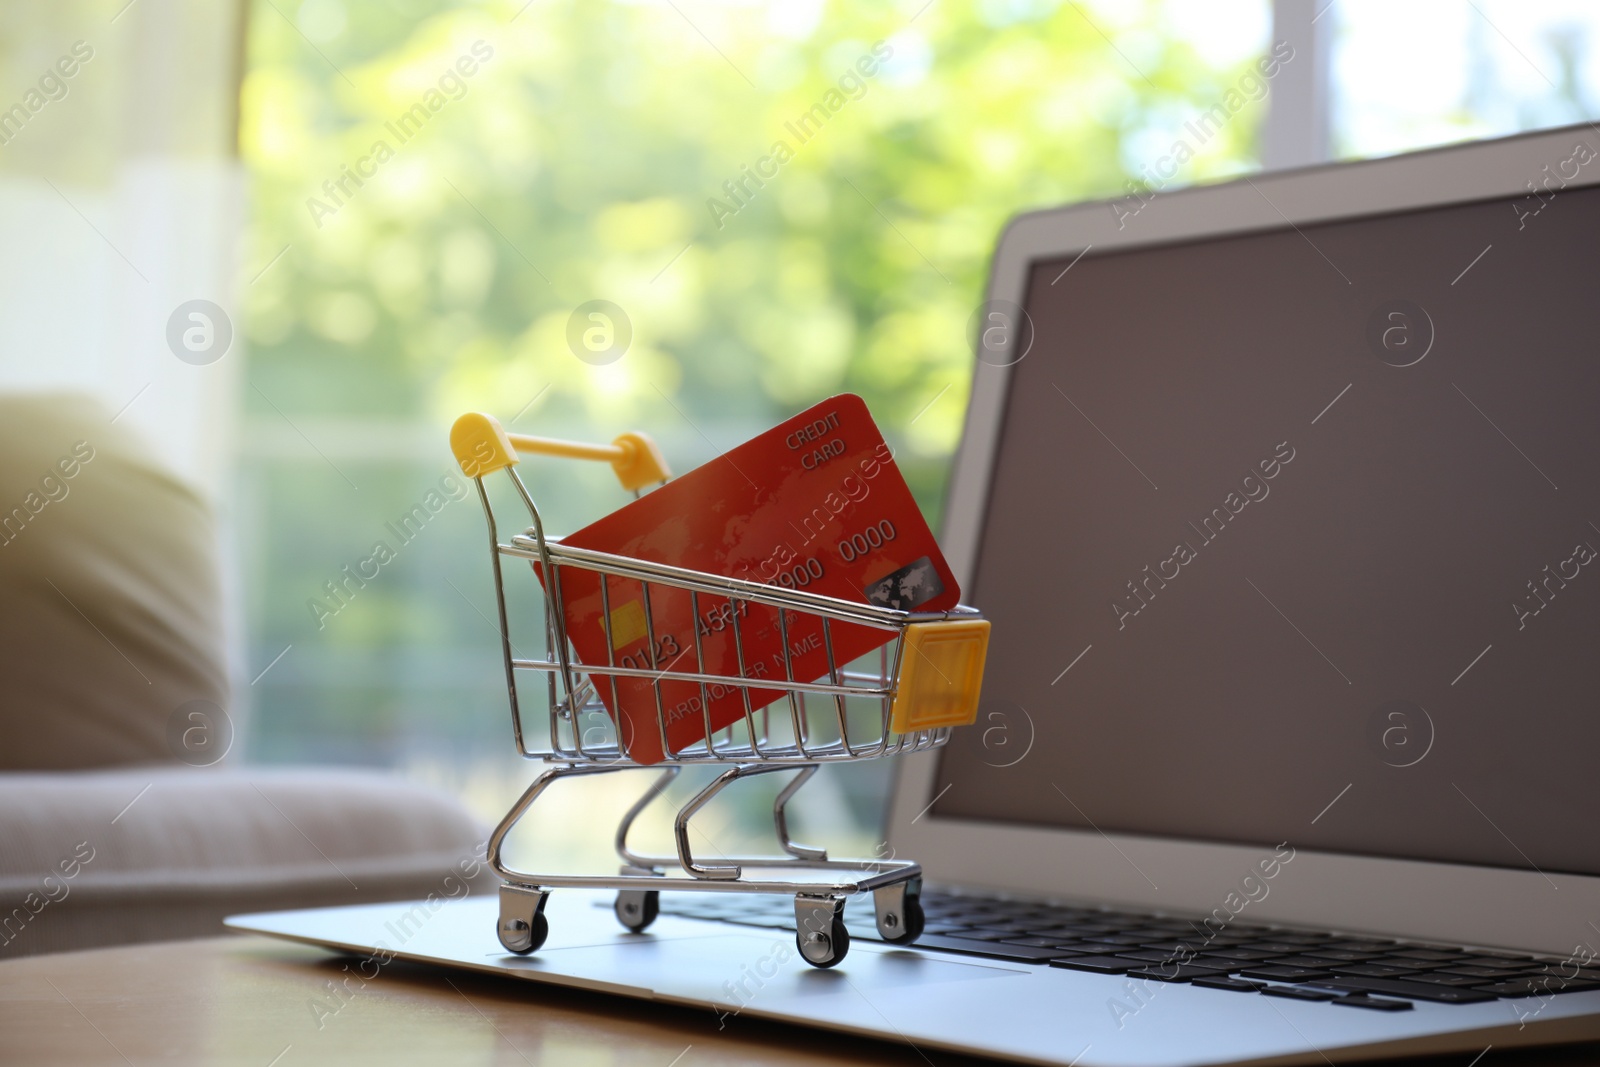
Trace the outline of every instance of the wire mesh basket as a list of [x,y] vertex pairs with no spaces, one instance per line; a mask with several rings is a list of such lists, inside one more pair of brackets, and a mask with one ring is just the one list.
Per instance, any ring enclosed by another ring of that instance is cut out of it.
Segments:
[[[786,805],[823,763],[870,759],[936,748],[975,717],[990,624],[964,605],[942,612],[904,611],[568,545],[545,532],[538,508],[517,470],[519,452],[608,461],[628,491],[666,483],[670,475],[656,446],[642,434],[626,434],[604,446],[509,434],[491,416],[470,413],[457,420],[450,438],[457,460],[478,489],[488,527],[505,677],[518,753],[547,764],[490,836],[488,861],[503,877],[498,937],[511,953],[533,952],[548,936],[544,907],[552,887],[615,888],[617,917],[630,931],[641,932],[656,919],[661,890],[794,894],[799,952],[813,966],[832,967],[849,949],[842,911],[846,897],[872,892],[880,937],[899,945],[922,933],[921,868],[912,861],[830,859],[824,849],[796,843],[787,830]],[[511,869],[502,858],[504,839],[544,791],[560,778],[631,770],[655,772],[648,786],[623,817],[614,836],[621,874],[601,876],[542,874]],[[773,801],[773,822],[781,855],[701,862],[690,847],[689,821],[721,791],[740,779],[781,771],[794,773]],[[686,765],[720,765],[723,771],[679,809],[674,819],[675,856],[642,855],[628,846],[629,831],[639,815],[662,795]],[[529,580],[543,586],[543,650],[533,657],[514,647],[506,582],[528,562]],[[564,586],[598,581],[603,657],[580,658],[570,636]],[[484,478],[504,471],[528,516],[528,527],[503,542]],[[862,662],[841,663],[834,646],[843,626],[881,630],[887,642]],[[777,634],[780,651],[770,664],[746,658],[754,629]],[[826,668],[818,677],[797,676],[795,647],[823,651]],[[732,662],[706,654],[712,636],[732,647]],[[690,618],[689,639],[675,639],[668,618]],[[523,716],[530,699],[544,704],[547,714]],[[643,638],[641,653],[617,654]]]

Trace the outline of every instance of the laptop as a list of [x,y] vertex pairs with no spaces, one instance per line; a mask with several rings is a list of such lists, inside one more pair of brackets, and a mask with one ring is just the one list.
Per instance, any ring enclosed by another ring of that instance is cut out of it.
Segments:
[[949,489],[942,540],[966,595],[994,624],[979,720],[942,749],[899,759],[882,852],[923,863],[926,930],[914,947],[879,941],[868,902],[846,908],[854,946],[837,969],[811,969],[794,952],[793,901],[781,897],[662,893],[661,915],[643,935],[621,930],[606,893],[561,889],[549,898],[549,939],[532,955],[511,955],[495,939],[495,899],[445,899],[233,917],[230,927],[355,953],[463,968],[541,982],[675,1003],[703,1012],[709,1032],[753,1016],[1037,1065],[1302,1064],[1489,1049],[1600,1038],[1600,794],[1594,787],[1600,684],[1600,300],[1600,131],[1582,126],[1383,159],[1252,177],[1020,215],[998,241],[985,303],[973,317],[977,359],[965,431]]

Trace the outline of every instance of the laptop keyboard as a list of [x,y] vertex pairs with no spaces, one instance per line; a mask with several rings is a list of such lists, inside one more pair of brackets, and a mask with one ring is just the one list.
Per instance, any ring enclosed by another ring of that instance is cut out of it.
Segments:
[[[915,946],[999,960],[1334,1004],[1380,1011],[1408,1011],[1413,1001],[1460,1004],[1600,989],[1600,969],[1579,966],[1575,960],[1470,949],[1240,923],[1215,933],[1186,919],[1085,907],[1063,906],[926,890],[921,899],[928,923]],[[792,898],[763,894],[731,896],[663,893],[661,913],[792,931],[794,918]],[[848,899],[844,918],[852,938],[879,941],[870,895]]]

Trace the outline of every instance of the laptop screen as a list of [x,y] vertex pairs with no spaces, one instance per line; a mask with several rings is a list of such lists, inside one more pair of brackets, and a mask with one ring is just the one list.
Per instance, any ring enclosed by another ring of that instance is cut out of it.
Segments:
[[975,570],[964,596],[994,622],[978,726],[957,732],[942,756],[937,816],[1240,843],[1600,875],[1600,792],[1593,787],[1600,737],[1600,309],[1593,285],[1600,263],[1600,190],[1575,188],[1515,202],[1499,200],[1033,263],[1025,292],[1033,341],[1011,373]]

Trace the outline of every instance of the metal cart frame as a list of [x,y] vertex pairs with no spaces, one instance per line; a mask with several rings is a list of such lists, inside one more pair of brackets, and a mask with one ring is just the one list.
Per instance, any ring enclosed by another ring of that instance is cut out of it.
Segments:
[[[808,964],[829,968],[844,958],[850,944],[842,913],[848,896],[872,893],[878,932],[889,944],[911,943],[922,933],[921,867],[912,861],[830,859],[825,849],[798,843],[789,834],[785,807],[822,764],[930,750],[945,744],[953,727],[974,719],[989,626],[966,606],[939,613],[906,612],[570,546],[545,533],[538,508],[516,469],[519,451],[608,461],[625,489],[635,492],[670,479],[664,459],[647,436],[626,433],[609,445],[581,444],[507,433],[492,416],[473,413],[456,420],[451,445],[464,472],[476,485],[487,522],[507,691],[518,753],[551,765],[532,782],[495,829],[488,842],[487,861],[507,882],[500,889],[499,939],[506,950],[524,955],[541,947],[549,931],[544,911],[550,889],[615,888],[617,918],[629,931],[642,932],[659,914],[659,891],[762,892],[794,895],[798,949]],[[504,839],[543,793],[562,777],[651,770],[656,776],[622,818],[613,840],[622,868],[617,876],[556,875],[515,870],[502,859]],[[656,630],[648,595],[652,585],[688,591],[697,620],[701,596],[775,608],[783,647],[784,678],[746,675],[739,607],[725,612],[738,652],[739,674],[708,672],[698,625],[693,626],[694,671],[656,663]],[[689,821],[726,787],[744,778],[781,771],[795,772],[773,801],[773,824],[782,856],[744,857],[709,864],[696,859],[689,838]],[[654,692],[663,761],[645,766],[635,761],[595,688],[619,678],[648,678]],[[629,848],[633,822],[671,786],[686,764],[726,768],[679,809],[674,820],[675,855],[648,855]],[[607,663],[579,662],[567,636],[560,575],[568,568],[599,572]],[[513,648],[503,560],[525,560],[543,576],[546,655],[524,658]],[[616,663],[607,576],[640,584],[649,667]],[[662,683],[699,683],[705,738],[673,752],[668,742]],[[851,671],[835,661],[832,625],[837,623],[877,628],[895,635],[879,652],[877,671]],[[828,672],[819,680],[795,679],[787,632],[792,615],[820,618]],[[503,469],[530,516],[528,529],[503,543],[484,478]],[[528,671],[544,675],[549,727],[542,746],[531,745],[523,722],[523,677]],[[714,731],[708,694],[713,686],[743,693],[743,720]],[[865,739],[848,710],[864,702],[878,709]],[[752,707],[751,689],[785,693],[774,706]],[[584,720],[598,716],[604,738],[590,743]]]

